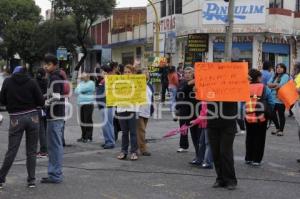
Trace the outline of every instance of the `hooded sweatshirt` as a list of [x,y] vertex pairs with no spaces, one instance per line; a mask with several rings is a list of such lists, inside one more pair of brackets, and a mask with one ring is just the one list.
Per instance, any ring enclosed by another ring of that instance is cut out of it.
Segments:
[[44,99],[40,89],[36,82],[32,79],[24,72],[19,72],[21,73],[16,73],[11,76],[4,81],[3,86],[1,90],[0,97],[0,102],[6,107],[9,114],[20,114],[28,112],[35,111],[37,107],[40,107],[44,105]]

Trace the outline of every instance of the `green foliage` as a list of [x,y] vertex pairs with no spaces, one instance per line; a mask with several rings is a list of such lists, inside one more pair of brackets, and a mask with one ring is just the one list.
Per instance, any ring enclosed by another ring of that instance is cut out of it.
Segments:
[[80,66],[83,64],[85,59],[87,55],[87,44],[88,46],[87,40],[89,31],[92,25],[100,16],[107,17],[111,15],[112,11],[116,4],[115,0],[55,0],[55,4],[58,16],[69,16],[71,15],[74,19],[76,25],[77,33],[77,38],[81,48],[84,55],[76,66],[75,70],[79,70]]

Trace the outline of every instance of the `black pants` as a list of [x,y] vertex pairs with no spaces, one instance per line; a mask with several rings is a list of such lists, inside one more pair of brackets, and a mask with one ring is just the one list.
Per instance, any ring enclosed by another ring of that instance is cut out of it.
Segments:
[[281,131],[282,133],[284,130],[286,120],[285,115],[285,105],[283,104],[276,103],[274,109],[272,119],[273,123],[274,122],[276,129]]
[[[191,136],[195,150],[196,154],[196,157],[198,157],[199,153],[199,143],[201,134],[201,130],[199,129],[197,125],[190,128],[190,130]],[[179,142],[180,148],[187,149],[189,148],[189,145],[188,134],[186,135],[180,135],[180,144]],[[180,127],[184,125],[190,125],[190,121],[193,121],[191,120],[179,120]]]
[[118,139],[118,134],[121,130],[120,123],[117,117],[118,117],[118,113],[115,113],[115,116],[113,120],[114,130],[115,137],[115,141],[119,140]]
[[166,92],[168,89],[168,83],[162,83],[161,96],[161,102],[165,102],[165,98]]
[[25,130],[26,136],[26,154],[27,158],[26,163],[28,175],[27,182],[34,182],[35,180],[36,158],[38,138],[39,128],[39,116],[37,112],[25,114],[18,116],[11,116],[10,119],[8,147],[3,164],[0,171],[0,183],[4,183],[7,175],[14,161],[18,151],[24,132]]
[[39,124],[40,122],[39,131],[39,135],[40,151],[42,153],[47,153],[47,145],[46,134],[46,130],[47,122],[46,117],[45,117],[40,114],[39,115]]
[[237,129],[236,124],[231,125],[233,126],[210,128],[208,128],[208,134],[209,140],[211,147],[214,162],[217,175],[217,182],[224,183],[227,185],[236,185],[237,181],[235,171],[234,164],[233,149],[233,145],[235,136]]
[[259,163],[262,161],[264,154],[265,145],[266,137],[267,125],[268,121],[261,123],[250,123],[246,122],[247,133],[246,138],[246,155],[245,160],[254,162]]
[[82,135],[82,139],[87,139],[92,140],[93,134],[93,120],[92,116],[93,116],[94,105],[92,104],[87,104],[85,105],[81,105],[80,108],[80,117],[81,125]]
[[238,119],[237,122],[239,126],[241,131],[245,131],[246,129],[245,125],[245,121],[242,119]]

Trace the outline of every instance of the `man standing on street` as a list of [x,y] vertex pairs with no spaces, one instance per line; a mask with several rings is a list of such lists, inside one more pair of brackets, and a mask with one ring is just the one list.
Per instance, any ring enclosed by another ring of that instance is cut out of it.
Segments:
[[51,54],[47,54],[44,60],[45,64],[45,68],[49,76],[48,83],[47,98],[46,102],[47,122],[47,140],[49,161],[48,166],[48,177],[42,178],[41,183],[61,183],[63,180],[62,166],[63,156],[63,143],[62,139],[64,123],[65,111],[64,87],[63,78],[61,75],[60,70],[58,66],[58,61],[56,57]]
[[208,109],[208,133],[209,141],[211,146],[217,177],[215,184],[212,186],[215,188],[223,187],[229,189],[227,190],[232,190],[236,189],[237,181],[235,173],[233,151],[233,146],[235,135],[237,131],[236,121],[237,117],[238,104],[235,102],[209,102],[207,107]]
[[0,189],[1,189],[8,173],[16,157],[24,132],[26,133],[26,151],[27,159],[26,163],[28,175],[27,181],[29,189],[35,187],[35,180],[36,158],[39,127],[39,117],[37,107],[44,107],[44,99],[40,89],[35,81],[29,78],[25,67],[19,66],[14,69],[13,75],[5,80],[0,95],[0,103],[6,107],[10,117],[8,147],[3,164],[0,170]]

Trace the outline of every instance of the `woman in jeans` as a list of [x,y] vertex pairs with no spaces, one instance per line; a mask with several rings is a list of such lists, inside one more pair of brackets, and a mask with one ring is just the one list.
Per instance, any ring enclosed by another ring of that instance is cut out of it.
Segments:
[[173,114],[175,111],[176,96],[177,92],[177,88],[179,84],[178,77],[177,73],[176,72],[175,66],[171,66],[169,71],[168,78],[169,85],[168,86],[169,91],[171,94],[171,104],[170,109]]
[[[121,107],[117,107],[117,112],[120,125],[122,132],[122,147],[121,152],[117,158],[120,160],[124,160],[127,159],[129,144],[129,140],[130,142],[131,148],[130,152],[131,152],[130,160],[134,161],[139,159],[137,153],[138,149],[137,138],[137,131],[136,127],[137,123],[137,111],[135,106],[133,105],[129,105],[131,106]],[[135,68],[131,65],[126,65],[124,68],[124,75],[131,75],[135,73]]]
[[272,93],[276,100],[275,101],[275,105],[272,118],[276,128],[276,131],[272,132],[272,135],[282,136],[284,135],[283,133],[285,125],[286,120],[285,115],[285,105],[277,98],[278,91],[281,87],[287,83],[290,79],[289,75],[286,73],[287,69],[285,65],[281,63],[276,66],[276,72],[273,78],[271,78],[268,84],[268,86],[272,91]]
[[84,72],[81,76],[81,81],[75,90],[75,94],[78,95],[77,101],[80,108],[80,124],[82,132],[82,134],[81,138],[76,141],[81,142],[85,143],[89,141],[90,142],[94,139],[92,138],[93,134],[93,122],[92,117],[94,108],[95,94],[95,82],[90,80],[89,76],[85,73]]

